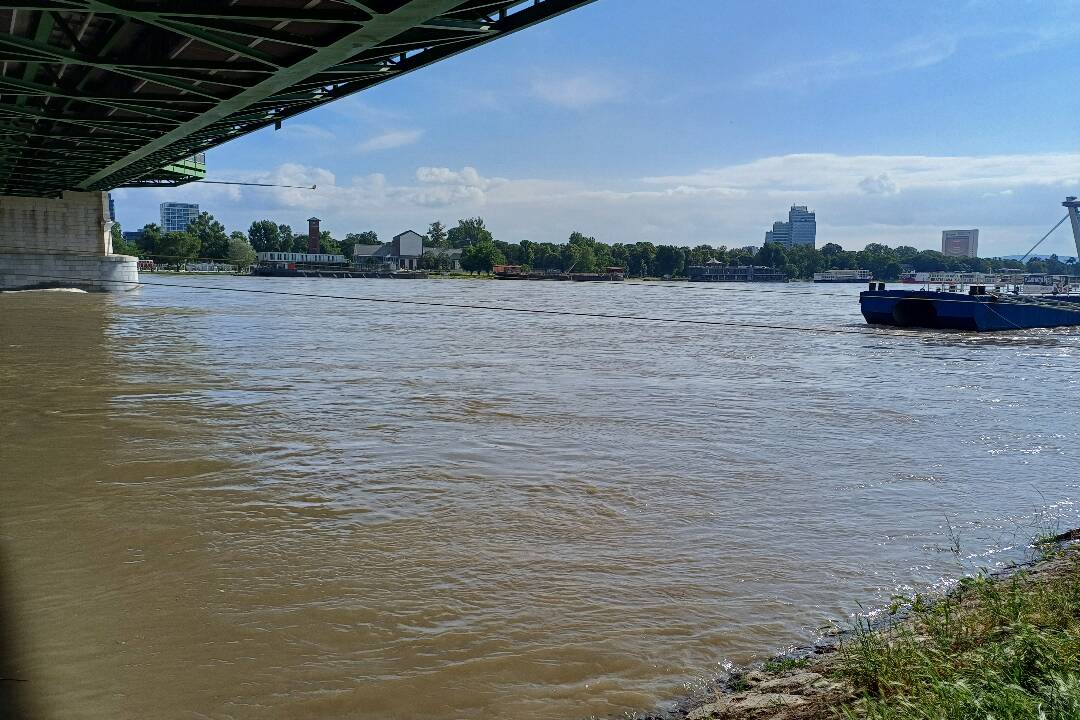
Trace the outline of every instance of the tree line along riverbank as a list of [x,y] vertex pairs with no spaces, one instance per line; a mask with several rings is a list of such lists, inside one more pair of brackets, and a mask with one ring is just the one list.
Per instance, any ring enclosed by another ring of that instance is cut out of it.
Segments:
[[[564,244],[523,240],[511,242],[496,239],[480,217],[462,219],[449,229],[437,221],[430,224],[424,237],[425,246],[461,249],[461,269],[470,272],[488,272],[497,264],[521,265],[533,270],[590,273],[612,265],[626,268],[629,275],[639,277],[686,277],[688,268],[714,260],[729,265],[766,265],[785,271],[791,279],[811,279],[814,273],[832,269],[869,269],[877,280],[895,281],[904,270],[995,273],[1004,271],[1073,274],[1080,269],[1074,262],[1063,262],[1055,256],[1023,262],[996,258],[948,257],[937,251],[870,243],[861,250],[846,250],[832,242],[819,248],[808,246],[787,247],[772,243],[759,247],[731,247],[702,244],[694,247],[647,242],[609,244],[575,230]],[[185,232],[164,232],[155,224],[147,224],[133,241],[125,240],[118,223],[113,226],[114,251],[177,266],[196,260],[223,260],[242,267],[253,262],[256,252],[307,252],[307,234],[294,232],[290,226],[267,220],[253,221],[246,231],[231,231],[205,211],[192,221]],[[320,253],[341,254],[350,259],[355,244],[376,244],[380,241],[375,231],[351,232],[338,239],[323,229],[320,242]],[[429,254],[420,259],[422,270],[447,270],[445,254]]]
[[865,620],[802,655],[780,658],[749,669],[735,671],[717,681],[707,696],[684,702],[678,709],[666,713],[638,715],[638,720],[814,720],[826,718],[880,720],[1021,720],[1074,720],[1080,717],[1080,548],[1072,546],[1080,530],[1036,540],[1037,560],[1029,566],[965,578],[946,596],[932,600],[919,596],[897,599],[890,610],[895,616],[878,625]]

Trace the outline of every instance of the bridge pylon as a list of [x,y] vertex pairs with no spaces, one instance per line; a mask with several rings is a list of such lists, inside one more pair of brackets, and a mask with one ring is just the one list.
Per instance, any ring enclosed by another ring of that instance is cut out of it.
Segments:
[[71,287],[92,291],[123,291],[135,287],[138,282],[137,258],[113,253],[111,227],[107,194],[101,191],[81,192],[67,191],[57,198],[0,196],[0,290]]

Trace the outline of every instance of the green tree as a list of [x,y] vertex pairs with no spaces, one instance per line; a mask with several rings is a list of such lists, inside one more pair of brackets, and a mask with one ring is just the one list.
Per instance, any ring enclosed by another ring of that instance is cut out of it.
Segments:
[[651,274],[655,274],[654,269],[654,263],[656,252],[656,248],[652,243],[646,242],[639,242],[634,245],[627,248],[627,261],[628,273],[645,277]]
[[919,252],[911,261],[911,268],[920,272],[929,272],[943,270],[948,266],[947,259],[943,254],[937,251],[927,250]]
[[203,257],[213,259],[223,259],[227,256],[229,249],[229,238],[224,226],[213,217],[209,212],[203,211],[188,224],[187,232],[197,237],[200,241],[201,253]]
[[756,254],[753,261],[755,264],[773,267],[780,269],[786,268],[787,264],[786,252],[784,246],[778,243],[765,243],[762,247]]
[[448,246],[448,236],[445,228],[440,221],[436,220],[430,224],[427,234],[428,244],[433,247],[444,247]]
[[572,270],[576,272],[583,273],[593,272],[596,268],[597,264],[594,249],[591,245],[579,244],[568,244],[566,247],[566,252],[564,256],[564,266],[567,272]]
[[458,225],[448,231],[447,235],[451,248],[463,248],[481,242],[493,242],[494,239],[490,231],[486,229],[483,218],[478,217],[459,220]]
[[1055,275],[1066,274],[1067,268],[1065,263],[1061,261],[1057,254],[1051,254],[1049,258],[1046,259],[1046,264],[1047,272]]
[[843,248],[838,244],[829,242],[821,248],[820,253],[827,258],[834,258],[843,252]]
[[695,247],[691,251],[690,256],[687,262],[688,265],[702,265],[713,259],[723,261],[723,253],[719,249],[706,245],[700,245]]
[[743,247],[738,248],[730,248],[727,254],[728,264],[736,266],[743,266],[753,264],[755,261],[756,251]]
[[814,273],[823,269],[826,258],[811,245],[796,245],[786,250],[787,271],[789,276],[799,278],[812,278]]
[[308,235],[299,235],[293,232],[293,226],[289,225],[278,225],[278,234],[280,238],[278,245],[274,249],[281,253],[308,253]]
[[585,235],[578,231],[574,231],[570,235],[567,243],[562,250],[563,262],[563,267],[568,273],[572,270],[578,272],[594,272],[603,260],[609,259],[610,253],[606,246],[599,242],[593,237]]
[[531,264],[534,269],[544,271],[562,269],[562,257],[557,247],[551,243],[542,243],[534,245],[531,249],[531,254],[532,260]]
[[347,233],[341,244],[342,254],[351,261],[353,258],[355,244],[368,245],[375,245],[379,244],[377,233],[373,230],[368,230],[360,233]]
[[372,245],[376,245],[380,243],[376,231],[372,230],[368,230],[360,233],[348,233],[345,237],[345,242]]
[[676,247],[666,245],[661,245],[656,248],[655,262],[655,271],[658,276],[670,276],[675,275],[680,268],[681,260],[681,254]]
[[186,263],[197,258],[200,251],[200,242],[198,237],[190,233],[184,232],[168,232],[159,238],[155,252],[157,258],[161,263],[175,265],[178,270]]
[[899,246],[892,251],[899,263],[906,264],[919,254],[919,252],[916,248],[909,246]]
[[445,272],[450,270],[452,266],[452,261],[449,254],[445,252],[440,248],[425,248],[424,254],[420,257],[419,266],[421,269]]
[[518,244],[518,263],[524,266],[532,267],[536,256],[536,243],[528,240],[521,240]]
[[463,248],[461,259],[461,268],[469,272],[491,272],[493,265],[505,263],[505,257],[492,240],[483,240]]
[[144,256],[150,256],[155,253],[163,233],[160,227],[157,224],[151,223],[144,226],[141,238],[136,241],[140,254]]
[[256,252],[275,252],[280,251],[281,241],[281,232],[279,226],[270,220],[260,220],[252,223],[247,234],[251,245]]
[[139,250],[136,244],[127,242],[123,236],[121,225],[119,222],[114,221],[111,227],[112,253],[121,255],[138,256]]
[[320,234],[320,252],[323,254],[328,254],[332,255],[341,254],[341,249],[340,244],[337,240],[333,238],[328,230],[322,230]]
[[238,272],[246,271],[257,259],[256,252],[245,237],[239,231],[235,231],[231,236],[228,243],[229,245],[228,257],[230,262],[235,266]]

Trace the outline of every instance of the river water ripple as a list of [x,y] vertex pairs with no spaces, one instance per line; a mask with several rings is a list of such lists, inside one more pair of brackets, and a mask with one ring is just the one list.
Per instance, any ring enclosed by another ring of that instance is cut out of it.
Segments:
[[[148,286],[122,295],[0,294],[0,637],[42,718],[571,718],[653,707],[730,660],[742,662],[812,638],[822,625],[887,601],[894,592],[940,586],[968,569],[1022,558],[1027,539],[1042,528],[1075,526],[1080,436],[1080,333],[1068,329],[991,335],[927,332],[916,337],[862,325],[855,286],[739,286],[148,277],[152,282],[859,330],[845,335],[528,314]],[[961,537],[961,562],[951,553],[952,534]]]

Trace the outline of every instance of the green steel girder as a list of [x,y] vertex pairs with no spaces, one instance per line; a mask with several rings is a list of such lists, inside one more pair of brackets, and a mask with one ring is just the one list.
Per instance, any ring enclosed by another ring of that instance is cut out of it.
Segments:
[[271,7],[244,7],[226,6],[221,3],[171,3],[159,11],[145,12],[146,4],[129,0],[111,0],[106,4],[79,2],[66,2],[62,0],[43,0],[39,2],[20,2],[5,4],[5,8],[32,10],[79,11],[88,7],[97,12],[130,13],[143,12],[148,15],[175,18],[191,17],[206,19],[271,21],[312,21],[322,23],[344,23],[355,24],[371,18],[353,10],[331,9],[314,9]]
[[0,6],[0,194],[55,195],[65,190],[104,190],[116,187],[178,184],[204,176],[206,167],[190,158],[230,139],[260,129],[588,3],[593,0],[233,0],[229,3],[198,0],[24,0]]

